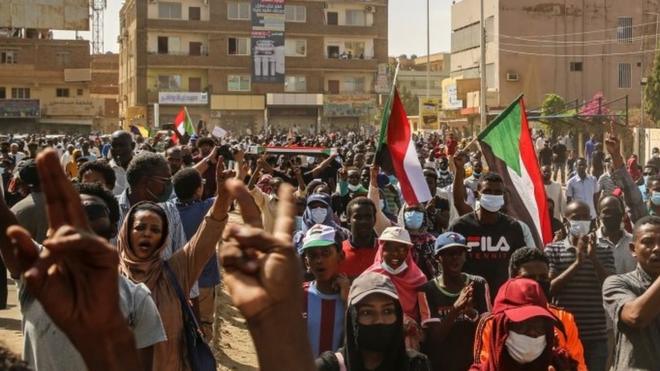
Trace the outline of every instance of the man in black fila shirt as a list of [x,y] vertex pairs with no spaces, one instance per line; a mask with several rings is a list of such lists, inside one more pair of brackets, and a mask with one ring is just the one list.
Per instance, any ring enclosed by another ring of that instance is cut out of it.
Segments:
[[499,288],[508,278],[508,265],[511,254],[517,249],[527,246],[534,247],[528,227],[519,221],[499,211],[504,207],[504,197],[505,189],[502,178],[497,174],[492,172],[482,176],[478,184],[479,200],[479,207],[474,211],[464,215],[451,226],[450,230],[466,237],[467,244],[470,249],[464,268],[466,273],[482,276],[487,280],[490,288],[491,298],[494,298]]

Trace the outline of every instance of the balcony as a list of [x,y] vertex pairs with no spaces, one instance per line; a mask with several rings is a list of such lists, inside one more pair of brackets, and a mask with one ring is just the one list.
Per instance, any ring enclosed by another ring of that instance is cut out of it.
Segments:
[[[360,35],[360,37],[371,38],[376,38],[378,37],[387,38],[387,29],[385,28],[381,30],[375,26],[352,26],[338,25],[316,24],[314,26],[314,33],[326,36],[351,36]],[[286,32],[289,34],[306,34],[310,33],[310,25],[307,23],[298,23],[288,22],[286,25]],[[378,33],[382,30],[382,34]]]
[[369,59],[351,58],[352,59],[344,58],[340,58],[326,57],[323,61],[323,68],[350,69],[359,69],[370,70],[375,72],[379,63],[377,59],[373,58]]
[[198,55],[192,55],[188,52],[175,52],[177,53],[170,52],[166,54],[162,54],[155,52],[148,52],[147,63],[151,66],[202,66],[209,67],[212,63],[207,51],[203,51]]

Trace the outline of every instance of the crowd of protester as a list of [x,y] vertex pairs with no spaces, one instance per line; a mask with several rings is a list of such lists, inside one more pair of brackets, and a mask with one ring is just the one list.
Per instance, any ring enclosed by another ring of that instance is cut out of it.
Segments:
[[[511,192],[500,175],[489,170],[477,147],[453,132],[414,136],[416,149],[432,198],[420,204],[406,204],[397,177],[375,166],[376,140],[353,132],[300,135],[293,133],[241,136],[141,137],[121,130],[107,136],[70,137],[8,136],[0,146],[0,255],[0,309],[7,306],[7,276],[17,285],[23,332],[23,362],[3,351],[0,358],[16,370],[211,370],[216,366],[209,344],[219,332],[215,309],[220,279],[247,322],[262,370],[435,370],[655,370],[660,368],[660,257],[660,153],[656,151],[644,167],[633,154],[625,161],[618,138],[609,134],[602,144],[592,135],[585,144],[585,158],[579,157],[573,135],[551,138],[537,133],[534,141],[545,186],[554,238],[547,246],[537,246],[526,223],[507,214],[507,195]],[[242,223],[229,223],[229,213],[240,215]]]

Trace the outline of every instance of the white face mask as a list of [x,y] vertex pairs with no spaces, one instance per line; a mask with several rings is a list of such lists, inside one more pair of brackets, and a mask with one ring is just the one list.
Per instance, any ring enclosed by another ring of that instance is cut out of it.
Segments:
[[531,362],[538,358],[542,354],[546,347],[547,343],[546,336],[544,335],[535,338],[531,337],[511,331],[509,331],[505,344],[509,354],[515,361],[521,364],[526,364]]
[[348,184],[348,188],[351,192],[355,192],[359,190],[361,185],[356,185]]
[[569,220],[569,225],[570,223],[569,230],[572,236],[580,238],[588,234],[591,226],[591,221],[586,220]]
[[504,205],[504,199],[503,195],[481,194],[480,199],[480,206],[486,210],[490,212],[498,212]]
[[327,208],[319,207],[317,208],[311,209],[311,217],[315,224],[322,224],[325,220],[327,216],[328,212]]
[[381,263],[381,267],[389,273],[393,275],[397,275],[406,270],[408,266],[406,262],[404,261],[399,267],[395,269],[390,266],[384,261]]
[[385,201],[383,200],[379,200],[379,204],[380,210],[383,210],[385,207]]

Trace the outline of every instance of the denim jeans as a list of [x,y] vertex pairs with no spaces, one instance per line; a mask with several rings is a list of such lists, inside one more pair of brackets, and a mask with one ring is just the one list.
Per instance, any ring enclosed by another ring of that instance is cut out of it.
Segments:
[[608,356],[608,346],[607,339],[598,340],[584,341],[583,340],[584,356],[585,361],[588,371],[606,371],[606,368]]

